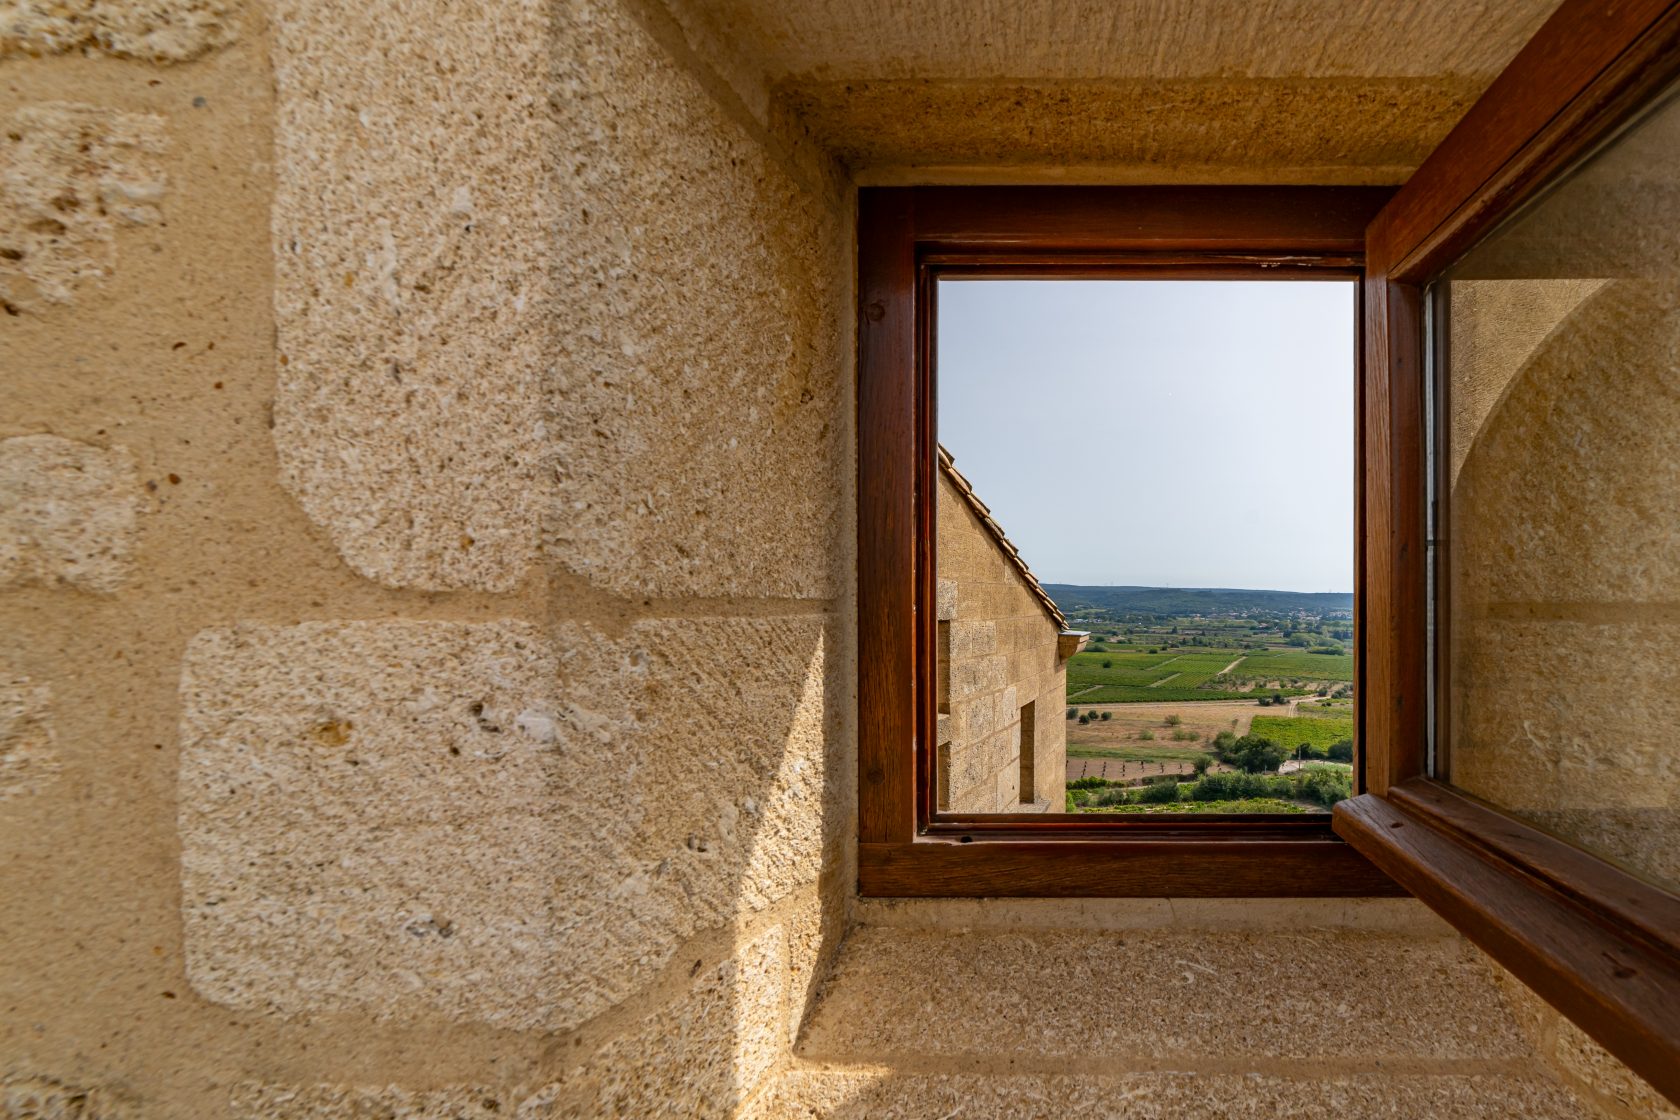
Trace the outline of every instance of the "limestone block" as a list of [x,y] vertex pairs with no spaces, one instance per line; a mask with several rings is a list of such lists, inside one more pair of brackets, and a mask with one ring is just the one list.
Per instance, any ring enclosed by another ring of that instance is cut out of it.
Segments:
[[[1508,1059],[1529,1053],[1477,953],[1462,941],[1302,929],[1265,934],[1200,931],[958,933],[863,927],[849,934],[805,1035],[804,1054],[815,1060],[843,1054],[852,1062],[951,1059],[989,1053],[1020,1053],[1090,1062],[1150,1059],[1172,1061],[1293,1058],[1428,1059]],[[1243,992],[1267,991],[1264,1016],[1233,1014]],[[939,992],[939,1015],[922,1011],[928,992]],[[1311,976],[1302,975],[1294,963],[1305,958],[1318,962]]]
[[1577,305],[1524,359],[1468,449],[1451,499],[1455,614],[1490,603],[1528,602],[1671,601],[1680,595],[1680,553],[1670,528],[1680,519],[1680,455],[1675,452],[1675,433],[1680,430],[1680,367],[1672,358],[1680,331],[1680,286],[1620,279],[1604,285]]
[[998,624],[995,620],[954,622],[952,626],[951,656],[955,659],[977,657],[995,653],[998,648]]
[[534,562],[546,486],[553,473],[541,393],[555,361],[551,268],[560,248],[552,240],[554,132],[547,100],[552,43],[546,4],[523,0],[486,7],[435,0],[279,0],[272,20],[277,91],[276,184],[272,223],[279,361],[274,433],[283,482],[357,572],[390,587],[509,590]]
[[180,806],[188,976],[201,994],[226,1005],[285,1013],[354,1008],[381,1018],[429,1014],[516,1029],[567,1029],[637,992],[691,934],[754,912],[815,880],[821,861],[824,812],[822,627],[817,618],[664,620],[639,624],[619,639],[573,624],[551,637],[524,623],[339,622],[283,627],[249,625],[201,632],[189,646],[184,667]]
[[552,416],[560,487],[548,527],[548,549],[554,560],[618,594],[828,597],[835,591],[831,560],[839,522],[843,462],[843,345],[849,248],[839,190],[797,180],[612,0],[576,0],[558,7],[557,41],[541,45],[553,64],[559,125],[557,240],[550,256],[559,282],[560,359]]
[[396,1086],[284,1085],[252,1082],[238,1085],[230,1095],[230,1115],[238,1120],[374,1120],[379,1117],[406,1120],[491,1120],[514,1114],[512,1106],[518,1095],[488,1088],[456,1087],[425,1091],[411,1091]]
[[1628,1068],[1568,1019],[1559,1017],[1557,1021],[1556,1056],[1559,1066],[1600,1097],[1611,1101],[1632,1115],[1659,1120],[1680,1120],[1680,1106],[1669,1102],[1648,1083]]
[[948,579],[939,579],[937,583],[937,618],[941,620],[951,620],[956,617],[957,605],[957,581]]
[[0,58],[60,54],[77,51],[162,63],[184,62],[231,43],[237,36],[236,19],[240,6],[235,0],[9,0],[0,10]]
[[59,769],[51,720],[51,693],[48,687],[37,685],[24,676],[0,674],[0,801],[36,792],[57,773]]
[[1331,1116],[1382,1117],[1388,1120],[1489,1120],[1588,1120],[1593,1116],[1557,1084],[1542,1077],[1504,1074],[1420,1076],[1380,1074],[1285,1077],[1248,1074],[1147,1073],[1108,1077],[1094,1072],[1058,1076],[910,1073],[880,1067],[862,1070],[790,1071],[742,1113],[743,1120],[861,1120],[878,1117],[962,1117],[966,1120],[1013,1120],[1022,1116],[1074,1118],[1080,1120],[1299,1120]]
[[125,1095],[107,1088],[70,1085],[49,1076],[20,1074],[0,1077],[0,1120],[124,1120],[138,1114],[133,1104]]
[[133,458],[124,447],[106,449],[44,433],[0,440],[0,589],[29,584],[68,586],[105,594],[116,590],[129,579],[133,571],[140,489]]
[[165,122],[158,116],[66,102],[47,102],[15,109],[0,122],[0,311],[13,314],[72,299],[78,290],[105,279],[116,265],[118,229],[157,222],[166,182],[160,159],[165,147]]
[[635,1119],[675,1114],[700,1119],[730,1117],[787,1049],[784,1015],[787,960],[784,929],[778,924],[740,949],[735,957],[704,973],[677,1005],[653,1015],[601,1049],[578,1075],[526,1101],[519,1115],[568,1117],[577,1120]]

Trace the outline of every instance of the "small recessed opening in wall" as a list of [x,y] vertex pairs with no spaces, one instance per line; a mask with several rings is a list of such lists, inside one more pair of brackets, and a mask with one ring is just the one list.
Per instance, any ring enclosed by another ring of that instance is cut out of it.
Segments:
[[932,283],[936,565],[939,746],[934,803],[942,815],[1041,812],[1097,819],[1226,816],[1321,817],[1354,791],[1355,286],[1351,279],[1003,279],[944,273]]

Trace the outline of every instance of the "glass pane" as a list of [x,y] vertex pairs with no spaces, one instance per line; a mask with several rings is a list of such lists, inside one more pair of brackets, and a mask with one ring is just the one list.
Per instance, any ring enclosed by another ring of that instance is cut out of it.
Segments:
[[1434,287],[1435,351],[1442,359],[1439,476],[1440,641],[1448,677],[1437,729],[1436,772],[1463,789],[1659,884],[1680,890],[1680,755],[1673,738],[1680,710],[1680,323],[1680,108],[1671,97],[1467,254]]
[[1322,813],[1350,791],[1353,725],[1352,648],[1354,293],[1352,281],[947,281],[938,286],[938,692],[937,805],[949,813]]

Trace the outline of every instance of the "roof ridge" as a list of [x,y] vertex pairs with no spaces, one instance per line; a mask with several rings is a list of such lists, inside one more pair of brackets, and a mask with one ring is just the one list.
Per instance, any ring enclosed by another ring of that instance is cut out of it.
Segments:
[[988,533],[999,544],[1004,555],[1020,573],[1032,593],[1051,616],[1060,631],[1068,628],[1066,619],[1022,557],[1018,548],[1007,536],[1001,527],[991,515],[989,508],[976,495],[971,484],[954,466],[954,457],[941,443],[937,448],[937,461],[940,469],[950,480],[957,491]]

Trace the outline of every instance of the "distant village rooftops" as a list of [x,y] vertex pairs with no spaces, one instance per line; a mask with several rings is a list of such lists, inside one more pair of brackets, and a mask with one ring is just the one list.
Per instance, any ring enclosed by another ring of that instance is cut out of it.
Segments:
[[941,445],[936,452],[939,468],[951,482],[955,489],[979,520],[987,532],[996,542],[1004,555],[1022,576],[1029,590],[1051,617],[1060,632],[1068,629],[1066,619],[1052,598],[1047,594],[1014,545],[991,515],[988,507],[978,498],[969,482],[954,466],[954,457]]

